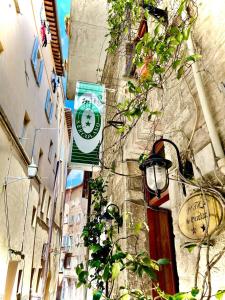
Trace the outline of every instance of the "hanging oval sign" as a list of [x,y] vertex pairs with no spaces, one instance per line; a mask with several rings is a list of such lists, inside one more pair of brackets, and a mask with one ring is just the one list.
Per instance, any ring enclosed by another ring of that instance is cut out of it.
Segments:
[[203,193],[200,191],[191,195],[183,204],[181,208],[179,213],[178,222],[179,228],[183,235],[188,238],[192,240],[201,240],[217,232],[221,226],[223,222],[224,218],[224,208],[221,200],[218,196],[213,193],[205,192]]
[[83,138],[87,140],[93,139],[99,132],[101,127],[101,115],[98,108],[93,103],[87,102],[89,103],[82,104],[78,109],[76,113],[75,124],[78,134]]

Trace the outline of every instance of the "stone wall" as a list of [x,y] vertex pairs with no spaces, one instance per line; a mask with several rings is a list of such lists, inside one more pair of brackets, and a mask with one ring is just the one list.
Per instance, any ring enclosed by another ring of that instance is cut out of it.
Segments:
[[[203,175],[211,182],[212,186],[225,183],[223,175],[219,172],[216,164],[217,160],[215,156],[201,108],[195,83],[191,69],[184,78],[179,81],[173,78],[165,83],[163,90],[157,90],[150,93],[148,101],[152,110],[162,110],[161,114],[148,121],[144,114],[126,138],[121,141],[114,128],[110,127],[105,130],[104,147],[110,151],[104,151],[104,162],[109,168],[114,161],[115,171],[134,175],[137,170],[129,170],[129,161],[136,161],[141,153],[150,151],[153,141],[162,136],[170,139],[177,144],[183,156],[194,158]],[[223,146],[225,149],[225,90],[223,84],[225,78],[224,59],[225,61],[224,42],[225,38],[224,23],[225,4],[218,0],[216,1],[197,1],[198,9],[198,18],[193,30],[193,36],[194,44],[198,53],[202,54],[202,59],[198,64],[212,113]],[[178,227],[178,220],[179,210],[185,199],[180,184],[176,182],[170,181],[168,206],[172,213],[175,239],[176,257],[179,279],[179,286],[181,291],[190,290],[194,284],[195,265],[197,258],[197,248],[190,254],[182,246],[187,240],[181,233]],[[145,218],[145,209],[143,205],[143,192],[141,173],[136,173],[140,175],[132,183],[133,179],[116,175],[111,176],[108,193],[112,195],[112,200],[126,211],[132,211],[138,218]],[[102,81],[107,88],[116,89],[115,94],[107,92],[107,116],[106,120],[110,120],[113,114],[112,106],[121,101],[128,94],[125,85],[125,80],[123,76],[125,68],[125,59],[118,53],[114,56],[108,54],[103,74]],[[212,270],[212,282],[213,294],[219,289],[224,289],[224,275],[223,271],[225,260],[223,256],[216,266]],[[215,245],[210,248],[210,258],[224,247],[225,234],[221,233],[214,241]],[[165,145],[166,157],[172,160],[176,166],[176,158],[175,151],[170,146]],[[206,263],[205,259],[206,249],[203,248],[200,263],[200,273],[206,273]],[[141,238],[141,247],[147,248],[145,234]],[[136,279],[129,278],[129,282],[133,285],[138,284]],[[187,188],[188,196],[193,192],[193,188]],[[127,247],[132,250],[134,246],[128,241]],[[195,168],[195,179],[200,177]],[[109,176],[109,171],[105,170],[105,176]]]

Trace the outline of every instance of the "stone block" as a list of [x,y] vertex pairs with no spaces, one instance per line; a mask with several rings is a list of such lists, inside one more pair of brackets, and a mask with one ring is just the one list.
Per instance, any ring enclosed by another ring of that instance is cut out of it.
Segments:
[[[196,154],[194,156],[196,165],[200,170],[203,176],[209,173],[215,169],[216,165],[215,157],[211,142],[210,143],[206,146]],[[196,179],[201,177],[201,176],[194,165],[194,175]]]

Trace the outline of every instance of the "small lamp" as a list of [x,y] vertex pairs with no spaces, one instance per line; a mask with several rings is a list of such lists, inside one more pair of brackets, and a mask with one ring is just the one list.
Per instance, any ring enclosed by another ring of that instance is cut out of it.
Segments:
[[34,162],[33,157],[30,165],[28,165],[28,176],[29,178],[33,178],[35,177],[37,173],[38,167]]
[[172,165],[172,162],[166,159],[155,153],[154,152],[151,156],[140,165],[140,169],[145,173],[147,185],[151,192],[155,194],[159,198],[161,193],[165,191],[167,188],[169,183],[168,170]]
[[[146,178],[147,186],[151,193],[154,193],[160,199],[160,194],[166,190],[168,186],[169,182],[168,170],[172,165],[171,161],[164,158],[156,153],[156,148],[157,144],[163,142],[167,142],[171,144],[175,148],[177,156],[179,171],[182,176],[186,178],[191,178],[193,174],[193,170],[190,162],[186,161],[185,166],[182,165],[180,154],[178,149],[175,143],[168,139],[161,138],[154,143],[152,149],[152,153],[147,160],[146,160],[140,165],[140,169],[145,173]],[[182,183],[183,192],[186,197],[186,191],[184,183]],[[188,166],[188,171],[187,169]],[[182,182],[182,177],[181,180]]]

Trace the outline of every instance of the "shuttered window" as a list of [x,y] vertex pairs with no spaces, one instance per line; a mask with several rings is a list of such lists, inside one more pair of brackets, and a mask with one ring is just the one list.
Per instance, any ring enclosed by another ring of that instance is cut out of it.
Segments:
[[47,93],[45,103],[45,111],[48,122],[51,123],[53,114],[53,110],[54,106],[52,102],[51,97],[50,90],[48,90]]
[[31,62],[35,78],[37,84],[40,86],[42,78],[44,66],[44,61],[41,57],[40,51],[39,48],[39,44],[38,37],[36,37],[34,41],[32,53],[31,58]]

